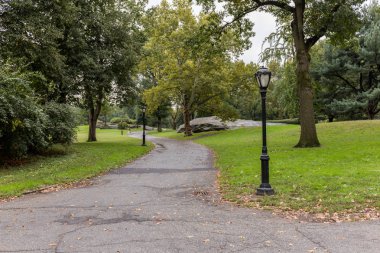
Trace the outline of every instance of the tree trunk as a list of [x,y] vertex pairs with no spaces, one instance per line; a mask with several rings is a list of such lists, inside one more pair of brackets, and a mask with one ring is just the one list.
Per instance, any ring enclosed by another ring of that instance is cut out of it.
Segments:
[[293,14],[293,20],[291,24],[294,43],[296,51],[296,57],[297,67],[296,71],[299,100],[299,114],[301,129],[301,133],[299,141],[296,147],[316,147],[320,146],[316,130],[313,100],[313,89],[310,74],[310,60],[311,58],[309,53],[310,45],[307,45],[305,41],[304,26],[304,21],[305,1],[301,0],[294,1],[295,5],[295,11]]
[[89,127],[88,142],[90,142],[97,141],[96,134],[96,127],[97,119],[95,119],[95,117],[94,110],[90,110],[89,117]]
[[190,124],[191,116],[191,114],[188,108],[186,106],[184,109],[184,135],[187,136],[192,136],[192,128]]
[[367,114],[369,119],[372,120],[374,119],[376,115],[379,111],[377,110],[378,104],[378,102],[376,101],[369,101],[368,103],[367,110]]
[[64,88],[62,83],[60,81],[58,84],[58,91],[59,95],[58,99],[58,103],[66,104],[67,102],[67,95],[68,95],[66,91],[64,91]]
[[[96,128],[97,122],[101,109],[101,100],[98,100],[95,108],[92,106],[89,111],[89,127],[88,142],[92,142],[97,141],[96,134]],[[92,102],[91,104],[93,104]]]
[[158,120],[157,123],[157,130],[158,132],[162,132],[162,120],[161,116],[158,116],[157,119]]
[[308,52],[303,50],[297,54],[297,81],[299,96],[299,111],[301,130],[301,135],[298,143],[295,147],[319,147],[320,145],[317,135],[315,121],[314,109],[313,100],[313,89],[310,75],[309,71],[310,63],[310,56]]

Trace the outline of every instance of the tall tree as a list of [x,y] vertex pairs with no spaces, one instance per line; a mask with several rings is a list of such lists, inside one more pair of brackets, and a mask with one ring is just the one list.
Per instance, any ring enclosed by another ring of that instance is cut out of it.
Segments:
[[[154,111],[163,103],[169,99],[174,106],[179,105],[182,109],[185,126],[185,136],[192,136],[192,130],[190,125],[191,115],[196,111],[207,104],[218,105],[218,109],[225,104],[221,103],[221,98],[228,93],[229,86],[228,73],[228,64],[231,52],[241,50],[243,43],[238,34],[230,31],[224,35],[220,41],[212,41],[207,30],[203,28],[218,21],[211,15],[201,15],[195,18],[192,12],[192,4],[187,0],[175,0],[172,5],[165,1],[149,15],[147,30],[149,39],[145,46],[145,55],[141,69],[153,76],[158,84],[145,92],[145,99],[148,104],[148,109]],[[215,110],[222,114],[222,110]]]
[[[301,135],[297,147],[315,147],[320,145],[317,135],[314,117],[313,96],[313,89],[310,74],[310,60],[311,62],[310,50],[322,37],[326,36],[330,37],[335,41],[341,41],[350,36],[358,29],[358,7],[365,0],[312,0],[308,1],[304,0],[280,0],[276,1],[262,0],[250,0],[238,1],[218,0],[224,3],[224,11],[222,19],[227,16],[233,16],[222,28],[226,27],[232,24],[239,24],[243,26],[250,22],[244,17],[249,13],[256,11],[263,11],[271,13],[277,17],[291,20],[290,24],[291,32],[295,50],[297,83],[299,96],[300,110]],[[215,0],[197,0],[198,3],[202,3],[208,9],[215,9]]]
[[91,5],[88,0],[75,0],[77,22],[67,30],[65,49],[67,56],[67,61],[70,66],[76,66],[72,70],[72,74],[75,78],[75,83],[84,106],[89,111],[89,130],[88,141],[96,141],[96,124],[101,111],[102,105],[106,97],[112,93],[118,95],[121,100],[132,93],[134,84],[133,75],[134,67],[139,59],[139,53],[144,41],[140,28],[140,21],[143,13],[145,1],[123,0],[107,0],[91,1]]

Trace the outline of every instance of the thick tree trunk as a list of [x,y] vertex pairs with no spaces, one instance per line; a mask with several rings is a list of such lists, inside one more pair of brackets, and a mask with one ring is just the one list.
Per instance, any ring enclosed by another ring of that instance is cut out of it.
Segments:
[[188,108],[186,106],[184,109],[184,135],[187,136],[192,136],[192,128],[190,124],[191,116],[191,114]]
[[313,99],[313,89],[310,74],[310,56],[309,52],[311,45],[306,43],[304,29],[304,15],[306,3],[304,0],[295,0],[295,11],[293,14],[293,20],[291,24],[294,43],[296,51],[296,57],[297,67],[296,71],[299,101],[299,114],[301,129],[301,133],[299,141],[296,147],[318,147],[320,144],[317,135],[314,116]]
[[313,101],[313,89],[310,75],[309,71],[310,63],[310,57],[309,53],[304,50],[297,51],[297,81],[299,96],[299,101],[300,111],[299,111],[301,130],[301,135],[298,143],[295,147],[319,147],[320,145],[317,135],[315,121]]
[[368,119],[373,120],[374,119],[376,114],[373,110],[369,110],[367,113],[368,115]]
[[161,116],[158,116],[157,119],[158,120],[157,123],[157,130],[158,132],[162,132],[162,120]]
[[89,125],[88,142],[90,142],[97,141],[96,134],[96,127],[97,119],[95,119],[95,117],[94,110],[90,110],[89,117]]
[[91,106],[89,112],[89,127],[88,142],[92,142],[97,141],[96,134],[96,128],[97,122],[101,109],[101,100],[100,100],[98,101],[97,101],[95,109],[93,106]]

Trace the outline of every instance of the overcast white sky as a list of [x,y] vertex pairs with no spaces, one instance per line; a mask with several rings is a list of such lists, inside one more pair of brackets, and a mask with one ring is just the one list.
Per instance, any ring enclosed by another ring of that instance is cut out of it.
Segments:
[[[247,64],[252,61],[257,63],[258,61],[264,39],[271,33],[275,31],[275,20],[273,16],[267,13],[256,12],[249,15],[249,18],[253,21],[255,25],[253,30],[257,34],[251,39],[252,45],[251,49],[247,50],[241,57]],[[149,0],[148,6],[153,6],[159,4],[162,0]]]

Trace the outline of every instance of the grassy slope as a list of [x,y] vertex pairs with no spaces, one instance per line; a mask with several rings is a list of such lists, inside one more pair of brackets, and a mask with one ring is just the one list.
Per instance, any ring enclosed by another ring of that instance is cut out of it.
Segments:
[[[271,183],[277,194],[272,197],[260,198],[254,201],[260,201],[262,206],[275,206],[285,209],[302,210],[314,213],[325,212],[356,212],[368,207],[380,208],[380,121],[356,121],[325,124],[318,124],[318,132],[322,147],[318,148],[304,149],[293,148],[299,137],[299,126],[292,125],[268,127],[268,139],[270,162]],[[217,165],[221,170],[220,185],[225,198],[232,201],[242,202],[246,201],[260,183],[261,128],[248,128],[230,131],[226,131],[206,138],[201,138],[195,141],[213,148],[217,156]],[[169,132],[164,134],[169,137],[184,138],[174,133]]]
[[150,143],[148,147],[141,147],[141,141],[136,139],[120,135],[120,130],[97,130],[98,142],[90,143],[86,143],[87,131],[87,127],[79,127],[78,132],[78,142],[74,144],[66,151],[61,147],[54,147],[52,154],[54,155],[34,157],[31,161],[20,166],[12,167],[0,167],[0,198],[4,198],[19,195],[26,191],[34,190],[48,185],[69,183],[95,176],[110,169],[119,167],[140,156],[148,152],[153,147]]

